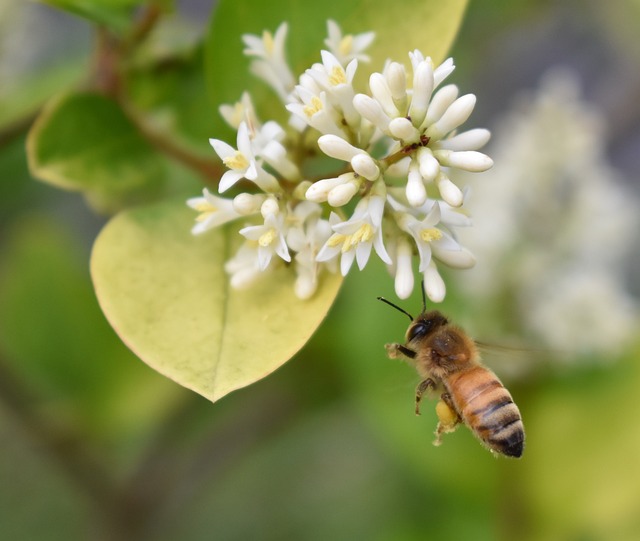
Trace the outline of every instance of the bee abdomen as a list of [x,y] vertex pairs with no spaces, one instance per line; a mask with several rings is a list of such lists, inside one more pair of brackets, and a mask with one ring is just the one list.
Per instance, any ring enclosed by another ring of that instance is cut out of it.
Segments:
[[522,455],[524,447],[524,429],[519,410],[513,401],[510,394],[493,373],[483,367],[479,367],[460,376],[451,389],[454,400],[459,407],[460,414],[467,425],[490,449],[508,456],[518,457]]
[[518,409],[512,401],[498,409],[492,414],[484,417],[483,423],[475,426],[474,430],[477,434],[490,448],[507,456],[518,457],[522,455],[524,447],[524,427]]

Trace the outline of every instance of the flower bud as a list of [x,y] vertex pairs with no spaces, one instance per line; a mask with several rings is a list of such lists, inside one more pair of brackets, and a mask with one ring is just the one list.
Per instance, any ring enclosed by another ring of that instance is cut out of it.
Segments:
[[266,220],[268,216],[278,214],[280,211],[279,206],[277,200],[273,197],[269,197],[261,204],[261,213],[264,219]]
[[424,272],[424,289],[427,296],[432,302],[440,303],[444,299],[446,292],[446,286],[433,261],[431,261]]
[[483,147],[489,140],[491,135],[488,129],[476,128],[458,134],[447,139],[440,140],[435,148],[456,151],[464,151],[477,150]]
[[397,117],[390,121],[388,128],[393,137],[406,143],[411,143],[419,141],[420,133],[408,119],[403,117]]
[[412,266],[412,256],[413,254],[411,245],[407,242],[405,238],[401,237],[398,242],[396,257],[395,289],[397,296],[401,299],[407,299],[411,294],[414,287],[414,276]]
[[355,155],[351,160],[351,165],[357,174],[371,181],[377,179],[380,173],[379,168],[373,159],[366,153]]
[[432,153],[443,166],[455,167],[472,172],[484,172],[493,166],[493,160],[485,154],[475,151],[461,151],[457,152],[448,150],[437,150]]
[[443,200],[450,205],[454,207],[458,207],[462,205],[463,201],[463,194],[461,190],[448,178],[444,174],[440,174],[437,179],[437,183],[438,189]]
[[415,162],[413,162],[409,169],[409,173],[407,179],[406,192],[406,196],[409,203],[414,208],[419,207],[425,203],[427,196],[426,188],[424,184],[423,178]]
[[259,211],[261,206],[265,199],[264,195],[256,194],[242,193],[233,198],[233,207],[236,212],[241,215],[248,215],[256,213]]
[[439,120],[448,108],[456,99],[459,91],[456,85],[451,84],[442,88],[435,93],[429,105],[425,119],[422,125],[423,130],[435,122]]
[[321,136],[318,140],[318,144],[321,150],[327,155],[340,160],[349,161],[356,155],[362,153],[363,151],[351,145],[341,137],[331,134],[327,134]]
[[425,182],[430,182],[434,180],[440,171],[440,164],[428,147],[421,147],[418,151],[417,156],[420,172]]
[[467,94],[457,99],[449,106],[440,119],[429,127],[425,133],[429,138],[440,139],[455,129],[462,124],[468,119],[472,112],[476,102],[476,97],[472,94]]
[[336,207],[342,206],[348,203],[357,192],[358,190],[358,185],[356,181],[342,184],[332,189],[328,195],[328,202],[331,206]]
[[389,116],[384,112],[379,102],[367,95],[363,94],[357,94],[353,100],[354,107],[363,117],[371,122],[383,132],[385,133],[388,131],[388,127],[390,120]]
[[432,63],[430,59],[419,62],[414,72],[413,87],[413,92],[409,111],[409,115],[414,126],[420,126],[424,120],[427,110],[434,84]]

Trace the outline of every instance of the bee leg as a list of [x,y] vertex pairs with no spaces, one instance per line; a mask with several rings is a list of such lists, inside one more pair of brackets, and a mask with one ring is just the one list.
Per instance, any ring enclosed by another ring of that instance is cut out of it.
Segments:
[[435,390],[436,384],[433,379],[427,378],[419,383],[416,389],[415,402],[415,414],[420,416],[420,403],[425,392],[429,389]]
[[396,343],[386,344],[385,347],[389,358],[394,359],[400,358],[404,356],[411,359],[414,359],[416,355],[416,352],[400,344]]
[[439,421],[435,433],[436,438],[433,443],[436,447],[442,443],[441,438],[443,434],[455,431],[461,420],[460,416],[453,405],[450,395],[446,393],[441,394],[441,400],[436,405],[436,411]]

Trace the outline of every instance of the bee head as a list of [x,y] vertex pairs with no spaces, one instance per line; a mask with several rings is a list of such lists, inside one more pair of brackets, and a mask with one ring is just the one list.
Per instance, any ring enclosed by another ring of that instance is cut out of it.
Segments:
[[407,331],[406,338],[407,342],[423,339],[431,334],[441,327],[447,324],[448,320],[439,311],[434,310],[421,313],[412,323]]

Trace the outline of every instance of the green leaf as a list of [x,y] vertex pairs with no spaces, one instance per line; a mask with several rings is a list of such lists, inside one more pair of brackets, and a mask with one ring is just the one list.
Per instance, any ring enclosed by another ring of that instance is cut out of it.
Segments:
[[69,12],[87,19],[97,24],[105,25],[115,31],[119,32],[123,32],[129,27],[134,7],[142,3],[140,0],[43,0],[43,2],[52,6]]
[[340,276],[325,275],[315,296],[307,301],[298,300],[293,293],[294,272],[284,266],[261,278],[247,290],[232,290],[223,266],[241,239],[234,228],[214,230],[203,236],[192,236],[190,232],[194,217],[193,212],[181,201],[169,201],[124,212],[113,218],[96,240],[92,256],[91,266],[95,289],[101,306],[111,324],[126,344],[146,363],[171,379],[213,401],[234,390],[250,384],[268,375],[294,355],[306,342],[325,316],[336,295],[342,280]]
[[[215,105],[237,102],[243,90],[249,90],[263,118],[284,119],[284,109],[273,92],[249,73],[249,59],[243,55],[242,34],[249,33],[261,35],[264,29],[273,32],[281,22],[287,21],[289,25],[286,52],[295,76],[300,75],[304,70],[320,60],[320,51],[325,45],[327,19],[336,19],[345,34],[355,34],[372,30],[376,32],[376,40],[368,52],[372,58],[371,69],[381,71],[387,58],[408,64],[408,52],[417,48],[438,63],[444,59],[459,29],[468,0],[406,0],[401,6],[382,0],[328,0],[302,3],[296,0],[238,2],[234,0],[221,0],[213,16],[207,42],[206,57],[206,72],[209,91]],[[219,120],[216,129],[229,133],[224,124]],[[358,72],[368,71],[360,66]]]
[[62,96],[52,101],[33,125],[27,140],[27,152],[30,169],[34,176],[61,188],[84,192],[92,202],[102,210],[110,211],[157,194],[165,179],[165,162],[139,133],[114,101],[100,95],[89,93],[75,93]]

